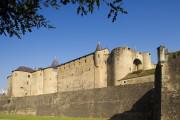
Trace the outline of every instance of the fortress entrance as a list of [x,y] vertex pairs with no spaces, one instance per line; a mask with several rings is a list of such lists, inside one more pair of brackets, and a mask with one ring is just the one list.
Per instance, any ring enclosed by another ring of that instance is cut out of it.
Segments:
[[133,70],[135,71],[142,70],[142,62],[138,59],[136,58],[133,62]]

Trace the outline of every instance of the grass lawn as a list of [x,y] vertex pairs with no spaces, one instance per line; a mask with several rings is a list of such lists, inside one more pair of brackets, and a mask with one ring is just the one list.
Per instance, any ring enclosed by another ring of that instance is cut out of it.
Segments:
[[106,120],[108,119],[96,118],[69,118],[55,117],[41,116],[31,116],[17,115],[10,115],[0,114],[0,120]]

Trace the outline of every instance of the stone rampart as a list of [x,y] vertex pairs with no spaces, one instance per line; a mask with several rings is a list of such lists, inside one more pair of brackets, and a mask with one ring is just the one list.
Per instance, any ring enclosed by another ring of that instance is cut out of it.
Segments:
[[44,95],[34,96],[20,97],[8,99],[8,98],[2,103],[0,100],[0,104],[1,102],[0,112],[5,112],[17,114],[23,114],[46,115],[55,116],[78,117],[107,117],[111,120],[115,120],[117,118],[119,119],[122,118],[126,120],[134,119],[132,120],[145,119],[152,115],[152,106],[153,89],[154,85],[152,81],[152,83],[137,84],[120,86],[94,89],[90,90],[85,90],[70,92],[64,92]]

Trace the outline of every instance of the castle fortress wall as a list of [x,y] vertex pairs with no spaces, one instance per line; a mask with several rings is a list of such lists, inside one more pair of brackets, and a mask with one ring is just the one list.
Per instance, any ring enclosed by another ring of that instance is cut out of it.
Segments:
[[158,49],[158,62],[159,62],[156,69],[160,72],[157,73],[159,73],[156,77],[155,84],[156,82],[156,95],[157,99],[155,109],[157,109],[159,111],[155,114],[159,114],[159,118],[158,116],[155,120],[179,120],[180,118],[180,51],[175,52],[171,53],[163,46],[160,46]]
[[108,50],[107,49],[100,51],[97,56],[99,57],[95,58],[96,57],[93,53],[83,57],[77,59],[64,64],[59,66],[58,69],[58,90],[59,92],[64,91],[71,91],[85,89],[99,88],[103,87],[107,87],[107,68],[105,62],[107,59]]
[[[4,96],[0,96],[0,112],[18,114],[49,115],[56,116],[79,117],[110,117],[110,120],[120,119],[127,120],[180,120],[180,51],[169,53],[163,45],[158,48],[158,63],[155,72],[155,82],[154,79],[154,69],[150,69],[154,67],[154,66],[149,59],[150,55],[147,53],[138,53],[125,48],[118,48],[113,51],[109,57],[108,50],[103,52],[102,51],[96,52],[61,65],[57,69],[51,68],[47,68],[42,70],[43,81],[45,81],[44,77],[48,78],[46,82],[35,82],[34,77],[39,76],[40,71],[33,72],[29,69],[25,69],[21,67],[22,72],[17,70],[21,70],[17,68],[8,79],[10,80],[9,85],[10,89],[7,91],[12,91],[11,97]],[[35,90],[38,85],[44,88],[45,87],[54,86],[45,91],[53,91],[57,87],[59,92],[43,95],[31,96],[37,90]],[[139,75],[137,70],[145,70]],[[117,84],[113,84],[110,88],[109,81]],[[123,70],[127,71],[119,75]],[[58,83],[58,87],[52,85],[57,85],[56,80]],[[99,87],[107,86],[104,88],[99,88]],[[123,84],[125,80],[127,84]],[[126,75],[123,79],[120,78]],[[126,64],[127,68],[124,68]],[[70,75],[76,75],[73,77]],[[28,70],[29,72],[23,71]],[[108,74],[106,75],[106,70]]]
[[[78,59],[69,63],[62,65],[59,67],[58,68],[58,91],[71,91],[83,89],[89,89],[94,88],[94,68],[93,54],[90,55],[83,58]],[[89,79],[86,79],[87,78]]]
[[[141,53],[129,48],[125,47],[116,48],[111,52],[107,49],[103,49],[99,46],[97,46],[98,49],[94,52],[63,64],[52,66],[45,68],[36,70],[26,67],[22,66],[12,72],[12,82],[10,83],[12,87],[12,96],[16,97],[45,94],[53,93],[58,92],[73,91],[85,89],[101,88],[109,86],[125,85],[124,83],[122,84],[120,80],[122,79],[130,73],[140,70],[146,70],[154,68],[154,66],[151,62],[151,57],[149,53]],[[136,84],[136,81],[132,82],[129,80],[127,84],[131,83]],[[18,73],[18,76],[13,75]],[[55,63],[56,61],[52,62]],[[143,82],[138,82],[141,83]]]
[[146,83],[142,84],[137,84],[122,86],[117,86],[105,88],[99,88],[88,90],[71,91],[67,92],[62,92],[50,94],[36,96],[18,97],[12,98],[8,100],[8,98],[0,98],[0,112],[4,112],[16,114],[23,114],[28,115],[26,114],[41,115],[57,116],[74,117],[107,117],[105,118],[116,117],[125,120],[147,120],[147,118],[151,117],[152,107],[152,95],[153,83]]

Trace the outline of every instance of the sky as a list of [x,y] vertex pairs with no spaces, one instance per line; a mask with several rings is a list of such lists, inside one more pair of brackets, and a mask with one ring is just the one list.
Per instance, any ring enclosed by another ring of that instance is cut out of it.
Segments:
[[119,15],[117,21],[113,24],[107,17],[108,12],[107,8],[102,6],[100,9],[95,11],[95,13],[84,17],[77,15],[75,7],[71,6],[64,7],[58,10],[49,9],[45,9],[41,10],[41,11],[56,29],[36,29],[32,32],[22,36],[22,40],[15,37],[11,37],[0,36],[0,89],[7,88],[7,82],[6,77],[12,73],[10,72],[20,66],[26,66],[34,68],[41,67],[46,67],[50,65],[55,56],[59,59],[60,63],[63,63],[94,51],[97,43],[99,41],[103,47],[111,49],[122,46],[127,46],[135,49],[139,51],[148,52],[152,53],[152,60],[155,64],[157,61],[157,55],[156,50],[159,45],[164,45],[171,51],[175,51],[180,50],[180,6],[180,0],[124,0],[123,7],[128,11],[128,15]]

